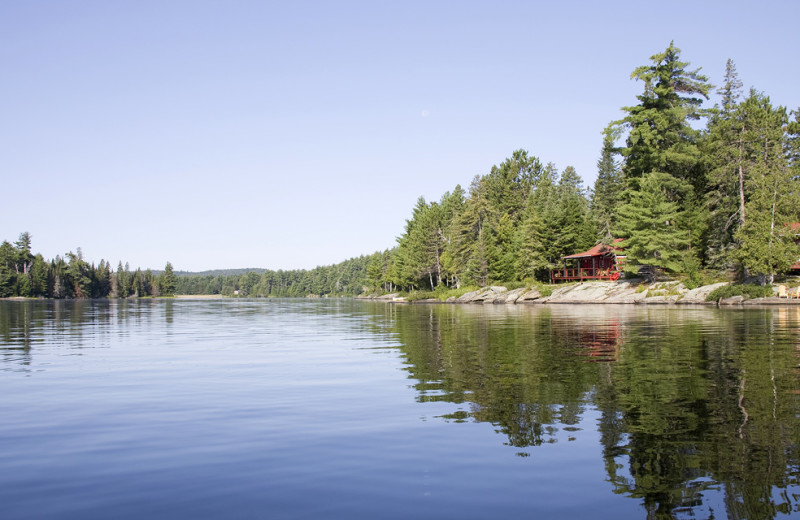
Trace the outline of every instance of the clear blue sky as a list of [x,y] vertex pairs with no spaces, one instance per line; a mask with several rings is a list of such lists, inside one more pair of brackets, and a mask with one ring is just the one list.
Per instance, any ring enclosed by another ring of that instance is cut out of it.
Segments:
[[800,3],[785,1],[566,2],[374,1],[63,1],[24,0],[0,2],[0,240],[14,241],[23,230],[33,235],[33,249],[48,258],[81,247],[87,260],[128,261],[134,267],[161,269],[168,260],[179,270],[244,267],[309,268],[392,247],[420,194],[433,201],[458,184],[464,186],[521,147],[561,169],[572,164],[590,187],[595,177],[602,130],[642,89],[629,74],[674,40],[685,58],[720,85],[727,57],[735,60],[742,81],[769,94],[775,104],[800,107],[797,32]]

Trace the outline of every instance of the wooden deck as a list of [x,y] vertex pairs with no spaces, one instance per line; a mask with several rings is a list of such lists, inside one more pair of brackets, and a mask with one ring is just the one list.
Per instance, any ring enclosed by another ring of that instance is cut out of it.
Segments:
[[620,278],[620,272],[612,269],[573,268],[565,268],[561,269],[555,269],[551,271],[551,281],[555,283],[563,281],[611,280],[612,281]]

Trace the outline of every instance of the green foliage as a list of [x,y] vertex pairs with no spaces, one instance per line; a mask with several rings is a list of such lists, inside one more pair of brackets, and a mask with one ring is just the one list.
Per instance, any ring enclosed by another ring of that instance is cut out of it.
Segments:
[[614,157],[618,151],[614,144],[619,135],[619,129],[610,126],[605,129],[600,159],[597,164],[598,174],[594,185],[591,202],[591,217],[594,221],[598,237],[608,242],[613,238],[612,229],[612,223],[615,219],[616,210],[623,187],[622,176],[620,166]]
[[651,64],[639,67],[632,72],[631,77],[644,83],[644,92],[638,97],[640,104],[624,108],[628,116],[613,124],[628,130],[627,145],[621,152],[625,158],[624,173],[626,178],[636,178],[655,171],[664,172],[690,182],[696,188],[702,188],[703,180],[700,170],[699,151],[696,143],[700,132],[690,125],[690,121],[696,120],[706,114],[700,108],[703,98],[707,99],[711,86],[707,78],[699,73],[700,69],[687,70],[689,63],[680,61],[680,50],[671,42],[664,52],[651,56]]
[[[15,243],[0,244],[0,297],[21,295],[62,298],[131,297],[178,294],[217,294],[253,297],[353,295],[365,292],[430,291],[435,294],[452,289],[501,283],[507,286],[525,280],[545,281],[564,256],[585,250],[600,241],[623,238],[629,263],[686,274],[686,286],[694,287],[704,283],[704,269],[720,271],[737,267],[746,276],[755,275],[766,285],[800,256],[790,224],[800,220],[800,114],[770,105],[769,97],[754,91],[740,103],[742,85],[732,61],[727,61],[721,104],[712,110],[701,108],[712,87],[707,78],[680,58],[680,50],[672,42],[663,52],[652,55],[649,64],[634,69],[631,78],[644,84],[636,105],[623,108],[625,116],[606,127],[592,194],[587,194],[575,169],[567,165],[563,172],[520,149],[484,174],[475,176],[466,193],[459,185],[433,203],[419,197],[396,248],[310,270],[255,270],[199,273],[188,276],[166,269],[160,276],[119,264],[115,271],[104,260],[96,267],[83,261],[80,251],[48,261],[31,253],[31,236],[24,232]],[[709,118],[706,130],[701,130],[699,120]]]
[[618,209],[618,220],[616,234],[626,239],[620,245],[626,249],[629,262],[650,265],[675,271],[680,269],[688,250],[690,244],[688,231],[679,225],[682,214],[677,198],[692,187],[667,173],[651,172],[631,182],[631,186],[623,195],[624,202]]
[[535,277],[540,280],[549,279],[549,270],[556,266],[562,256],[561,246],[554,238],[560,228],[561,222],[561,216],[557,186],[558,178],[558,172],[551,162],[545,169],[536,185],[536,189],[529,199],[517,239],[519,246],[519,254],[517,262],[517,272],[520,279]]
[[[31,235],[23,232],[13,246],[5,240],[0,247],[0,297],[19,297],[74,298],[78,299],[116,297],[146,297],[160,295],[161,280],[149,270],[130,272],[129,265],[120,263],[115,273],[108,262],[102,259],[97,265],[87,263],[80,248],[73,252],[66,253],[65,257],[57,256],[48,262],[39,254],[34,255],[31,250]],[[173,267],[168,263],[167,280]]]
[[717,301],[723,298],[727,298],[735,296],[743,296],[747,299],[755,298],[768,297],[773,295],[773,290],[771,286],[766,286],[750,284],[729,284],[718,288],[713,291],[707,296],[706,301]]
[[682,269],[686,276],[683,282],[684,286],[689,289],[694,289],[706,284],[707,280],[701,269],[701,264],[695,256],[690,254],[686,254],[683,259],[683,264]]
[[161,277],[160,282],[160,294],[163,296],[172,296],[174,295],[177,283],[172,264],[168,261],[165,266],[164,272]]
[[745,126],[742,131],[742,167],[745,172],[745,209],[746,219],[733,236],[740,245],[732,254],[751,274],[760,276],[762,283],[771,283],[775,273],[785,271],[798,257],[798,249],[794,242],[794,231],[785,227],[787,223],[796,222],[798,214],[798,200],[797,180],[786,152],[789,148],[788,138],[785,129],[789,122],[785,107],[774,108],[767,97],[752,90],[750,95],[737,110],[745,120]]

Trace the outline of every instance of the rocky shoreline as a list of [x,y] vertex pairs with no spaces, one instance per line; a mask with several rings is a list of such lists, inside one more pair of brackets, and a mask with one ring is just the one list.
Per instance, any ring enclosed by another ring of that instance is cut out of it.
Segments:
[[523,288],[510,290],[501,286],[487,287],[442,301],[437,299],[428,299],[409,301],[397,294],[389,294],[377,296],[361,296],[357,298],[398,303],[505,304],[638,304],[687,305],[800,305],[800,299],[792,299],[772,297],[746,299],[740,295],[709,302],[705,300],[711,292],[728,282],[718,283],[691,289],[686,288],[681,282],[676,281],[647,284],[640,279],[633,280],[581,282],[554,288],[550,294],[544,294],[538,289]]

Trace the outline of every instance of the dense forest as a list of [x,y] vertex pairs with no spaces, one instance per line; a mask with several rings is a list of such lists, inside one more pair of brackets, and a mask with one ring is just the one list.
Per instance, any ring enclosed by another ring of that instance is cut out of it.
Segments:
[[[800,202],[800,111],[773,105],[766,94],[755,89],[745,92],[732,60],[728,60],[722,85],[716,89],[705,75],[680,58],[680,49],[671,44],[630,75],[643,85],[636,104],[621,108],[625,116],[603,129],[595,185],[587,190],[573,166],[560,169],[521,149],[484,174],[475,177],[466,191],[459,185],[436,201],[418,200],[395,248],[310,270],[251,270],[245,273],[176,275],[168,262],[163,273],[130,269],[120,263],[115,271],[106,261],[90,265],[83,260],[80,249],[49,261],[31,253],[30,234],[22,233],[16,243],[3,242],[0,248],[0,297],[23,296],[63,298],[152,296],[178,294],[218,294],[255,297],[359,294],[363,292],[430,290],[497,283],[546,281],[561,257],[619,238],[632,268],[643,266],[684,275],[697,284],[703,271],[737,273],[740,279],[756,279],[762,284],[771,284],[776,274],[785,273],[800,254],[796,241]],[[714,90],[722,100],[712,107],[703,107]]]
[[172,266],[168,261],[163,272],[155,274],[150,270],[136,269],[133,273],[127,263],[123,266],[121,261],[115,271],[108,262],[101,260],[97,265],[87,263],[83,258],[82,250],[78,248],[76,253],[68,252],[65,257],[57,256],[51,260],[45,260],[41,254],[33,254],[31,248],[31,235],[24,231],[13,245],[6,240],[0,246],[0,297],[97,298],[111,297],[116,298],[155,296],[169,296],[175,294],[176,278]]
[[310,270],[264,270],[260,273],[252,270],[245,273],[192,275],[177,276],[176,293],[189,295],[212,294],[246,297],[279,297],[332,296],[348,296],[357,295],[364,291],[367,267],[369,257],[364,256],[350,259],[334,265],[317,267]]
[[314,295],[354,295],[363,291],[369,257],[364,256],[347,260],[338,264],[307,270],[232,270],[229,275],[224,271],[210,274],[176,273],[169,261],[162,272],[138,269],[131,271],[128,264],[119,263],[115,271],[110,264],[102,259],[97,265],[85,262],[80,249],[48,261],[40,255],[31,253],[31,235],[25,231],[14,244],[4,241],[0,247],[0,297],[95,298],[118,298],[171,296],[176,294],[193,295],[204,294],[249,297],[294,297]]
[[714,88],[706,77],[680,59],[680,50],[671,43],[664,51],[651,57],[650,63],[634,69],[631,77],[644,85],[635,105],[623,107],[624,117],[604,128],[595,186],[587,190],[572,166],[561,170],[520,149],[485,175],[475,177],[466,191],[459,185],[432,203],[420,197],[395,249],[373,254],[368,270],[368,284],[375,290],[453,287],[515,281],[546,280],[561,257],[619,237],[632,267],[645,266],[698,279],[702,270],[738,273],[741,279],[755,278],[763,284],[771,283],[776,274],[786,272],[799,255],[793,226],[798,220],[798,177],[800,173],[800,128],[797,112],[773,105],[767,95],[754,89],[744,93],[733,62],[728,60],[722,86],[716,90],[722,102],[710,108],[702,107]]

